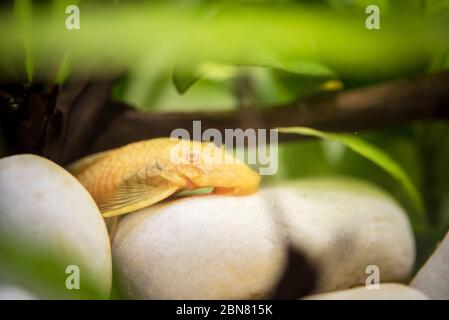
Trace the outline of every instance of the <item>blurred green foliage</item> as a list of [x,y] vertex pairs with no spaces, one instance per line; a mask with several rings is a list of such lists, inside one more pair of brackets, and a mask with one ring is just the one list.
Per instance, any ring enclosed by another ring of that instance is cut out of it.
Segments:
[[[435,70],[445,66],[447,59],[447,20],[433,18],[446,12],[443,5],[448,1],[240,1],[132,1],[46,1],[47,5],[31,0],[15,1],[14,16],[3,13],[0,22],[0,47],[9,49],[1,52],[2,60],[20,67],[22,54],[25,50],[27,78],[53,78],[62,83],[69,75],[94,73],[103,75],[125,72],[127,77],[120,83],[122,95],[115,96],[145,110],[174,108],[182,109],[183,103],[202,106],[207,110],[211,105],[203,102],[200,92],[204,91],[204,96],[213,95],[218,105],[230,109],[235,103],[229,93],[235,79],[248,73],[251,78],[261,68],[268,69],[264,91],[277,90],[278,94],[270,98],[269,103],[292,100],[307,88],[309,93],[330,78],[337,78],[343,81],[345,87],[352,87],[400,76],[421,72],[431,67]],[[81,30],[65,30],[65,5],[79,3],[81,15]],[[366,30],[365,25],[365,8],[367,4],[378,4],[381,10],[381,30]],[[201,86],[194,94],[182,97],[171,89],[172,73],[175,85],[182,92],[198,79],[205,77],[209,84]],[[266,96],[260,94],[260,86],[249,92],[255,103],[267,104]],[[238,72],[223,73],[220,66],[251,66]],[[18,38],[24,47],[15,45]]]
[[[66,267],[71,264],[70,254],[67,252],[52,252],[43,244],[29,241],[26,235],[14,233],[10,234],[3,232],[0,236],[0,285],[4,283],[13,284],[25,289],[36,297],[43,299],[103,299],[108,298],[103,296],[93,280],[87,280],[87,276],[80,276],[80,285],[78,290],[68,290],[66,287],[66,279],[70,275],[66,273]],[[80,266],[81,273],[84,269]]]
[[[128,74],[119,84],[121,94],[114,97],[146,110],[181,110],[186,105],[207,110],[215,106],[228,110],[237,104],[231,92],[236,78],[246,74],[256,79],[248,94],[255,103],[268,104],[291,101],[299,96],[316,92],[324,81],[335,77],[342,79],[346,88],[421,71],[430,66],[437,70],[445,65],[447,48],[447,23],[435,23],[434,16],[446,12],[447,1],[345,1],[341,0],[317,1],[217,1],[212,3],[201,1],[46,1],[46,5],[36,1],[22,0],[15,2],[14,15],[10,16],[5,13],[0,21],[0,45],[9,49],[2,52],[2,60],[20,65],[20,50],[24,50],[26,58],[25,66],[30,80],[36,71],[39,77],[55,77],[58,82],[63,82],[72,72],[83,73],[95,72],[105,74],[120,70]],[[65,29],[65,7],[69,4],[80,4],[82,26],[80,30],[69,31]],[[367,4],[377,4],[381,8],[382,30],[367,30],[364,26],[366,15],[364,11]],[[182,96],[174,91],[170,82],[173,64],[175,82],[182,91],[198,77],[206,77],[206,83],[193,93]],[[237,66],[259,66],[217,77],[209,67],[211,63]],[[266,68],[264,81],[260,76],[260,68]],[[204,96],[212,96],[213,104],[205,102]],[[25,47],[13,45],[20,38]]]

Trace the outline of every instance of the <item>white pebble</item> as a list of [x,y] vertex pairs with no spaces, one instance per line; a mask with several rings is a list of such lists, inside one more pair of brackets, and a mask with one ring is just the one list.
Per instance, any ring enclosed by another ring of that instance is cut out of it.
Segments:
[[[79,267],[80,275],[83,279],[97,286],[102,297],[107,298],[110,292],[112,279],[112,268],[110,244],[105,224],[97,207],[90,195],[78,181],[63,168],[44,158],[25,154],[0,159],[0,232],[21,238],[25,237],[30,244],[35,244],[49,252],[60,255],[65,264]],[[65,269],[60,272],[65,275]],[[66,284],[62,283],[61,288]]]
[[266,297],[277,283],[286,263],[286,244],[270,212],[270,205],[258,194],[249,196],[235,197],[206,195],[181,199],[150,207],[128,215],[120,223],[113,244],[113,260],[125,291],[131,298],[144,299],[253,299]]

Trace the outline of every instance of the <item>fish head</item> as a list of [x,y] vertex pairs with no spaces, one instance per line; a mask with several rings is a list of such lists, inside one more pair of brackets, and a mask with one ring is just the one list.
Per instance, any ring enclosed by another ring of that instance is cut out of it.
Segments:
[[229,191],[234,190],[240,190],[243,194],[243,190],[257,190],[260,180],[260,175],[231,154],[227,152],[224,146],[219,147],[212,142],[184,141],[178,145],[177,156],[175,160],[177,161],[176,167],[178,172],[187,179],[191,188],[214,187]]

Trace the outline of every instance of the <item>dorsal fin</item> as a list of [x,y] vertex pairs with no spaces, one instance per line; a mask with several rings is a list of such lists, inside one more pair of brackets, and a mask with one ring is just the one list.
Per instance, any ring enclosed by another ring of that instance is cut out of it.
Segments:
[[112,149],[114,150],[110,150],[97,153],[84,157],[72,163],[65,168],[71,173],[76,176],[83,172],[84,171],[89,167],[95,163],[108,156],[116,151],[116,149]]

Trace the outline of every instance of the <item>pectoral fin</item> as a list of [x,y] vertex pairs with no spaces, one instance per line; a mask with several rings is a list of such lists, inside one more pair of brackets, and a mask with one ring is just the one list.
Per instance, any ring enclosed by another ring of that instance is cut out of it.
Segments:
[[109,217],[116,216],[135,211],[154,204],[168,197],[178,191],[178,186],[166,185],[158,186],[152,185],[142,182],[134,182],[132,183],[125,183],[119,187],[117,191],[108,199],[98,204],[101,212],[104,217]]

